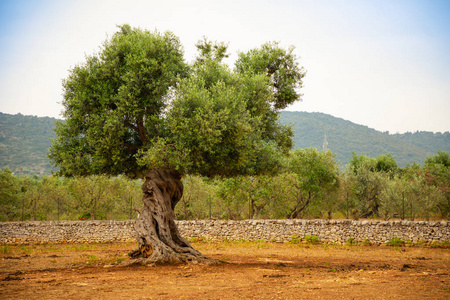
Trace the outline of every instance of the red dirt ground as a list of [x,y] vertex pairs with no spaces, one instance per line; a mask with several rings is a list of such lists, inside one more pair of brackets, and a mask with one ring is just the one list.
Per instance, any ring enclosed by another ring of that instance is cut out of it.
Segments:
[[0,299],[450,299],[450,250],[441,248],[369,246],[354,246],[287,244],[249,242],[207,243],[193,243],[194,248],[209,256],[222,261],[217,265],[167,265],[122,267],[119,263],[127,259],[126,253],[135,247],[134,243],[73,245],[32,245],[2,246],[0,254]]

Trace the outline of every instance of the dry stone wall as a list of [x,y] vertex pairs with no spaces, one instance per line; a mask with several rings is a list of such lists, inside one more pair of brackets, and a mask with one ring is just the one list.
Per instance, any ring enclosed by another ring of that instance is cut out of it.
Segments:
[[184,236],[201,236],[208,239],[215,240],[220,240],[224,239],[233,240],[241,239],[252,240],[277,241],[290,241],[295,234],[298,237],[302,238],[308,235],[314,235],[318,237],[320,241],[325,242],[346,243],[351,237],[356,241],[362,241],[366,239],[375,244],[381,244],[385,243],[393,238],[399,238],[405,241],[410,240],[414,242],[424,241],[425,242],[442,242],[450,239],[450,223],[445,221],[440,222],[410,221],[364,221],[342,220],[258,220],[236,221],[218,221],[205,220],[201,221],[179,221],[178,225],[180,230]]
[[[415,221],[364,221],[342,220],[250,220],[238,221],[200,220],[198,221],[177,221],[181,234],[186,237],[202,237],[214,241],[246,239],[251,240],[277,241],[279,242],[290,241],[293,235],[302,238],[308,235],[316,235],[321,242],[345,243],[351,238],[358,242],[366,239],[375,244],[383,244],[394,238],[416,242],[442,242],[450,239],[450,222],[443,221],[437,222]],[[80,243],[130,241],[135,241],[134,220],[125,221],[68,221],[30,222],[0,222],[0,244],[45,243]]]
[[134,220],[128,220],[126,221],[56,221],[10,222],[0,222],[0,243],[17,244],[50,243],[84,243],[124,241],[135,240],[134,227]]

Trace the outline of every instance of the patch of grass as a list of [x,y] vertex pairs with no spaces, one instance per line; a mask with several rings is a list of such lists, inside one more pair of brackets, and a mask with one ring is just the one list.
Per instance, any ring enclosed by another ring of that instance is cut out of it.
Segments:
[[117,264],[119,264],[125,259],[121,258],[117,258],[116,261]]
[[450,240],[445,240],[441,242],[440,242],[439,246],[443,248],[450,248]]
[[355,244],[356,242],[354,238],[349,238],[347,241],[347,245],[351,245],[350,246]]
[[87,265],[91,265],[99,260],[98,259],[95,255],[91,255],[89,256],[89,260],[87,264]]
[[207,239],[206,238],[201,236],[196,236],[198,237],[191,237],[189,238],[189,242],[194,243],[203,243],[207,241]]
[[77,244],[73,245],[67,245],[66,249],[70,251],[86,251],[97,250],[97,245],[93,244],[94,245],[84,244],[80,244],[76,245]]
[[438,241],[433,241],[432,243],[431,241],[430,247],[433,248],[439,248],[440,244]]
[[5,244],[4,245],[0,247],[0,254],[10,254],[12,251],[9,245]]
[[403,246],[405,242],[402,239],[394,237],[395,238],[393,238],[387,242],[386,243],[387,246],[399,247]]
[[309,244],[318,244],[319,242],[319,240],[317,236],[315,235],[306,235],[304,238],[305,241]]
[[233,241],[235,242],[233,243],[238,244],[246,244],[250,243],[250,241],[246,239],[238,239]]
[[29,253],[33,252],[33,250],[29,247],[31,246],[27,246],[25,245],[21,244],[18,246],[22,252],[26,254]]
[[419,241],[415,243],[415,245],[421,247],[421,246],[423,247],[427,246],[428,242],[421,240],[419,240]]
[[297,244],[301,243],[302,239],[297,235],[293,235],[291,238],[290,243],[293,244]]
[[364,240],[363,238],[362,245],[365,246],[370,246],[372,244],[370,240],[365,238]]
[[58,247],[53,244],[43,244],[41,248],[41,251],[44,252],[49,252],[62,251],[61,247]]
[[257,248],[260,249],[264,249],[269,248],[272,246],[266,242],[262,240],[258,240],[257,243]]

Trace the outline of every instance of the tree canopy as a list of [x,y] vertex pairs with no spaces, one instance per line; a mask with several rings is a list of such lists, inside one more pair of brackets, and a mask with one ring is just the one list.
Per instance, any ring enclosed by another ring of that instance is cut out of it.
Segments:
[[63,81],[64,95],[63,101],[65,121],[56,124],[56,137],[49,151],[49,156],[53,164],[60,167],[60,173],[64,175],[119,174],[138,175],[148,169],[160,168],[176,172],[180,175],[187,173],[211,177],[260,174],[276,170],[279,163],[279,154],[288,152],[292,145],[292,130],[287,126],[278,124],[278,110],[302,98],[299,92],[305,72],[298,64],[292,48],[285,50],[275,43],[268,43],[259,48],[240,54],[234,70],[221,61],[227,56],[225,43],[210,42],[205,38],[196,45],[199,50],[198,58],[190,65],[184,61],[183,50],[178,38],[170,32],[153,32],[122,25],[112,38],[105,42],[98,53],[87,57],[85,62],[72,68],[68,78]]

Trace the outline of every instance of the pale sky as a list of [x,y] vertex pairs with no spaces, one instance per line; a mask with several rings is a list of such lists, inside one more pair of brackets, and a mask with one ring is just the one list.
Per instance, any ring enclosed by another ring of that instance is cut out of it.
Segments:
[[433,131],[438,132],[450,131],[450,1],[425,0],[421,1],[381,0],[354,1],[334,0],[325,1],[315,0],[233,1],[132,0],[42,1],[0,0],[0,113],[61,117],[62,81],[75,65],[83,62],[85,56],[95,53],[103,42],[117,30],[117,25],[126,23],[144,29],[164,31],[169,30],[179,37],[184,47],[186,59],[190,62],[195,55],[195,43],[204,36],[210,39],[229,43],[230,65],[235,60],[237,51],[247,51],[269,41],[278,41],[284,46],[294,45],[301,64],[308,71],[304,80],[303,101],[293,105],[287,110],[325,113],[382,131],[397,132]]

